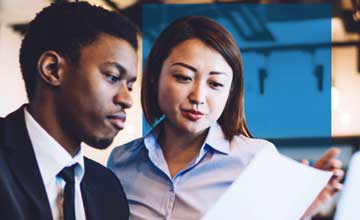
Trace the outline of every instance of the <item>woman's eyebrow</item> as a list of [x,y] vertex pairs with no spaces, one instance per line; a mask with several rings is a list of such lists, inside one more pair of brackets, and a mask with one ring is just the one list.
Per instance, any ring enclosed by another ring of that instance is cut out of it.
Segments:
[[197,69],[194,67],[190,65],[180,62],[175,62],[177,63],[174,63],[170,66],[174,66],[179,65],[188,69],[192,70],[193,72],[197,72]]

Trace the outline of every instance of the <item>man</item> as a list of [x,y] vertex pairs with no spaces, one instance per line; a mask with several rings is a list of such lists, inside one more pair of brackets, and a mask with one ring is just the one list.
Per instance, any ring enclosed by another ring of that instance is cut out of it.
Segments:
[[30,24],[20,49],[20,63],[28,97],[29,103],[0,120],[0,219],[102,219],[128,219],[129,211],[126,198],[119,181],[113,173],[97,163],[83,156],[80,144],[84,142],[93,147],[100,149],[106,148],[113,140],[118,131],[123,128],[126,117],[126,109],[131,107],[132,103],[130,93],[137,74],[137,29],[129,20],[122,16],[99,7],[92,6],[83,2],[54,4],[42,10]]

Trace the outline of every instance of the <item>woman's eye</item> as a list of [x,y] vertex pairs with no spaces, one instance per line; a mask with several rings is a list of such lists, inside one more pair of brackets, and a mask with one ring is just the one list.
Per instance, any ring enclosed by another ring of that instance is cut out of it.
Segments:
[[188,77],[183,75],[175,74],[174,76],[177,81],[182,82],[190,82],[192,80],[191,77]]
[[218,89],[224,87],[224,85],[220,83],[216,82],[211,82],[210,84],[212,88]]

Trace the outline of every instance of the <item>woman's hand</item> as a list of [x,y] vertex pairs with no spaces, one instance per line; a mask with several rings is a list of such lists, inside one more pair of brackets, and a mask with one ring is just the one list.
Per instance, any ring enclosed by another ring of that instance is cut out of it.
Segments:
[[[311,219],[311,217],[315,215],[319,212],[321,207],[329,201],[337,192],[341,190],[343,185],[340,182],[344,176],[344,172],[341,168],[342,166],[342,162],[336,158],[340,153],[340,148],[331,148],[322,155],[321,158],[314,163],[313,167],[319,169],[333,172],[333,175],[329,181],[326,187],[322,190],[314,201],[304,214],[302,219]],[[308,165],[308,161],[304,160],[303,163]]]

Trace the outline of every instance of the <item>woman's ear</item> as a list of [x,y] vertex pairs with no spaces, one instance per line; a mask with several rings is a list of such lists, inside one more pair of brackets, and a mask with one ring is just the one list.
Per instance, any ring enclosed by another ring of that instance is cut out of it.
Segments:
[[53,86],[57,86],[61,85],[62,82],[64,77],[64,67],[66,63],[66,59],[58,53],[55,51],[50,50],[48,51],[43,52],[38,60],[37,66],[38,72],[40,76],[44,81],[46,83]]

